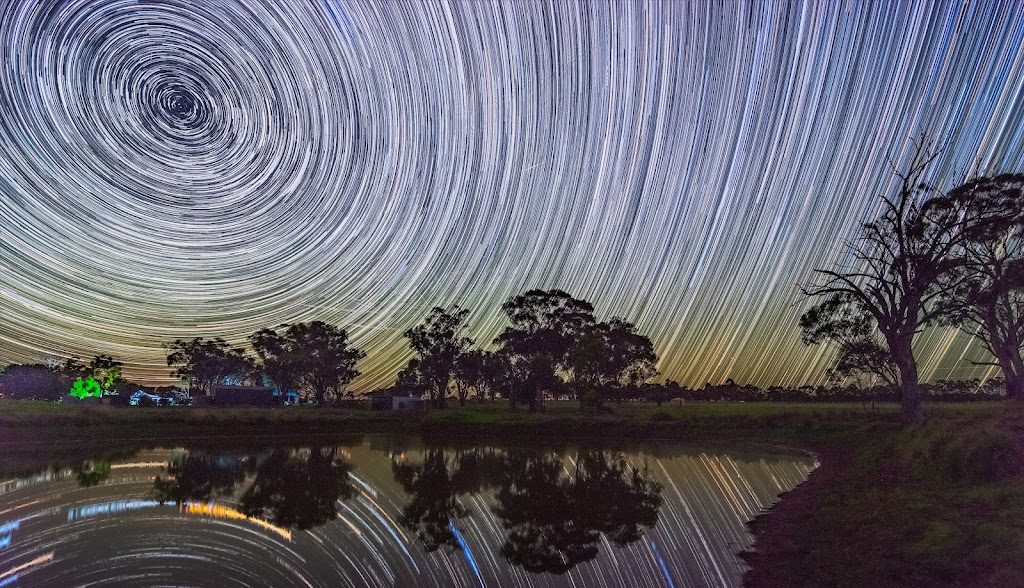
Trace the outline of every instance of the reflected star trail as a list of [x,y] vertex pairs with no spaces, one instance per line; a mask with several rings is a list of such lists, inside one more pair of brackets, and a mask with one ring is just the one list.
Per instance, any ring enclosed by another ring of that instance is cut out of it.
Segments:
[[[807,305],[795,289],[815,267],[838,264],[847,241],[891,185],[890,161],[901,162],[910,138],[922,130],[951,144],[932,170],[936,182],[949,188],[970,173],[1024,170],[1024,10],[1017,2],[730,2],[726,8],[694,2],[282,2],[155,0],[143,2],[2,0],[0,18],[0,362],[32,362],[50,356],[110,354],[126,363],[126,376],[151,382],[168,380],[163,344],[178,338],[221,336],[237,344],[261,327],[319,319],[351,329],[355,345],[367,352],[357,390],[388,384],[409,355],[401,335],[437,304],[470,307],[471,336],[486,343],[502,328],[501,302],[530,288],[559,288],[593,302],[601,319],[615,314],[633,322],[656,343],[662,375],[690,386],[730,379],[762,385],[816,382],[830,358],[829,350],[801,346],[795,322]],[[962,360],[980,352],[967,338],[936,329],[920,339],[920,366],[924,378],[969,377],[986,373]]]
[[[250,475],[237,478],[237,486],[203,502],[163,503],[154,496],[155,479],[170,474],[167,465],[189,452],[182,450],[149,450],[111,466],[109,477],[92,486],[83,486],[72,468],[52,468],[36,475],[6,480],[0,485],[0,531],[11,539],[0,552],[0,580],[17,576],[17,586],[89,585],[93,584],[227,586],[512,586],[526,588],[566,586],[739,586],[745,566],[735,555],[752,544],[745,524],[808,476],[818,463],[808,455],[774,453],[775,449],[701,449],[684,445],[632,450],[622,456],[661,487],[657,521],[634,541],[620,547],[602,535],[596,556],[560,574],[528,572],[508,562],[499,549],[508,531],[496,509],[496,491],[484,488],[456,495],[467,515],[446,522],[462,548],[427,551],[416,535],[399,522],[403,508],[412,500],[394,476],[392,462],[421,464],[429,450],[407,439],[401,442],[402,451],[387,449],[394,441],[373,438],[339,451],[349,465],[359,493],[336,501],[337,516],[307,530],[284,529],[263,518],[241,513],[248,488],[259,483]],[[195,481],[217,480],[216,468],[232,468],[241,463],[261,463],[269,450],[253,454],[194,452],[209,457],[211,478],[191,478]],[[570,470],[581,449],[539,451],[534,455],[552,455]],[[499,455],[513,448],[475,448],[488,455]],[[458,451],[446,450],[449,465]]]

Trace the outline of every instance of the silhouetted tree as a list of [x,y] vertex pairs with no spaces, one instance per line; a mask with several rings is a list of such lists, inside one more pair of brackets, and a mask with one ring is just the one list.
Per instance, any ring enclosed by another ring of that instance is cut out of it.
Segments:
[[899,388],[899,370],[884,342],[877,339],[874,319],[848,304],[840,296],[821,303],[811,309],[800,318],[800,325],[803,331],[804,344],[813,344],[828,340],[835,346],[837,353],[829,378],[837,382],[866,375],[870,378],[880,378],[895,391]]
[[243,349],[230,347],[227,342],[220,338],[209,340],[196,338],[190,341],[178,340],[166,346],[170,352],[167,357],[167,366],[176,368],[170,373],[186,382],[194,395],[196,390],[203,394],[210,394],[215,385],[233,382],[247,382],[253,377],[255,370],[254,362]]
[[399,371],[396,377],[395,389],[401,394],[416,397],[421,397],[429,394],[430,385],[425,379],[423,371],[419,369],[420,360],[412,357],[406,367]]
[[250,338],[257,352],[263,360],[265,371],[282,393],[293,387],[301,386],[312,392],[319,403],[323,403],[328,394],[343,395],[347,385],[360,374],[355,368],[358,361],[365,357],[365,353],[348,345],[347,333],[344,329],[319,321],[287,325],[282,335],[271,329],[263,329]]
[[639,385],[657,374],[655,365],[657,361],[652,342],[646,337],[637,333],[635,326],[619,318],[614,318],[607,323],[598,323],[587,329],[569,352],[566,363],[567,370],[572,374],[579,395],[585,390],[595,391],[610,385],[619,386]]
[[592,305],[585,301],[576,299],[561,290],[531,290],[504,303],[502,308],[511,323],[495,341],[511,366],[518,388],[515,393],[522,394],[533,411],[541,405],[544,393],[560,383],[555,371],[566,370],[569,354],[586,332],[596,324]]
[[239,510],[248,516],[259,516],[283,527],[305,530],[334,520],[337,514],[336,503],[339,499],[350,499],[356,494],[348,475],[352,467],[340,457],[336,448],[313,447],[307,450],[275,450],[259,466],[252,484],[240,498]]
[[468,310],[456,307],[450,312],[438,306],[431,310],[424,323],[406,331],[405,335],[415,355],[406,370],[415,371],[415,379],[424,386],[439,408],[445,408],[445,398],[449,385],[455,377],[461,357],[468,352],[474,341],[460,334],[467,328],[465,320],[468,315]]
[[[280,334],[275,330],[266,328],[253,334],[249,339],[257,356],[259,357],[264,374],[274,385],[282,395],[290,391],[298,391],[302,380],[306,357],[295,349],[294,341],[287,336],[287,332]],[[282,325],[278,328],[288,329],[289,325]]]
[[816,343],[834,338],[837,331],[842,336],[849,320],[860,321],[879,331],[884,338],[888,352],[899,371],[900,401],[905,422],[918,422],[921,418],[918,368],[912,347],[914,338],[921,328],[937,320],[941,314],[936,301],[957,286],[958,279],[942,279],[946,274],[956,271],[955,255],[967,237],[966,228],[981,226],[991,221],[991,211],[974,206],[969,194],[951,192],[942,196],[924,182],[926,168],[938,155],[932,142],[922,138],[915,142],[907,172],[897,172],[898,186],[895,196],[882,196],[882,212],[875,220],[863,225],[859,242],[851,246],[854,263],[846,268],[816,270],[824,280],[801,289],[805,295],[824,300],[801,318],[805,342]]
[[948,291],[942,305],[947,318],[970,334],[978,336],[1003,371],[1007,396],[1024,402],[1024,363],[1021,358],[1021,348],[1024,343],[1024,174],[1008,174],[995,177],[982,177],[971,180],[953,191],[951,197],[974,202],[977,207],[988,209],[987,215],[994,221],[968,227],[966,240],[957,258],[963,274]]
[[73,356],[68,358],[64,361],[59,363],[51,363],[52,366],[56,366],[55,370],[65,375],[72,380],[88,376],[88,366],[82,364],[78,356]]
[[455,376],[456,387],[460,404],[464,406],[470,390],[475,390],[478,399],[482,399],[488,387],[488,381],[486,369],[486,363],[489,359],[489,353],[478,349],[471,349],[464,352],[457,360]]

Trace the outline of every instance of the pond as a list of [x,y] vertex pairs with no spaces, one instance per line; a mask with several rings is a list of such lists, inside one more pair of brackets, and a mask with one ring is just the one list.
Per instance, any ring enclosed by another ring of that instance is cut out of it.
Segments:
[[811,456],[761,448],[701,448],[682,445],[613,447],[607,446],[517,447],[483,444],[452,447],[425,445],[421,440],[369,437],[353,443],[248,449],[223,447],[147,449],[52,466],[34,474],[0,478],[0,586],[188,585],[193,586],[739,586],[745,568],[737,555],[752,543],[745,524],[808,476],[817,464]]

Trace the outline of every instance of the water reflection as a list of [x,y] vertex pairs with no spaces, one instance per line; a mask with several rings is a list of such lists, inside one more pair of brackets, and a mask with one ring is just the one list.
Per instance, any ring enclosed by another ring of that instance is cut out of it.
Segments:
[[110,474],[110,460],[88,460],[73,468],[79,485],[83,487],[89,487],[94,486],[106,480]]
[[349,480],[350,465],[338,456],[338,448],[314,448],[301,450],[274,450],[267,459],[260,464],[252,483],[240,499],[240,511],[249,516],[260,516],[279,526],[305,530],[334,520],[337,514],[336,503],[339,499],[351,499],[355,492]]
[[595,450],[578,451],[571,457],[549,452],[502,451],[481,449],[447,452],[436,448],[427,450],[421,463],[393,462],[394,477],[411,496],[398,521],[413,532],[428,552],[441,548],[462,549],[455,522],[471,514],[458,497],[488,490],[494,490],[494,511],[506,532],[500,552],[509,562],[531,572],[562,574],[579,564],[597,557],[602,534],[618,547],[640,540],[643,527],[651,528],[657,523],[661,486],[638,468],[629,465],[622,454]]
[[538,450],[487,445],[457,449],[424,446],[417,439],[372,438],[353,445],[328,445],[246,451],[214,448],[145,450],[116,457],[104,454],[52,466],[34,474],[0,478],[0,582],[21,586],[91,585],[450,586],[736,586],[744,568],[735,554],[750,544],[743,525],[783,492],[803,479],[815,463],[807,457],[764,452],[671,447]]
[[531,456],[519,453],[510,455],[506,461],[506,475],[497,494],[496,512],[509,533],[500,551],[511,563],[519,565],[532,572],[564,573],[578,564],[596,558],[601,533],[619,547],[639,540],[642,534],[641,526],[653,527],[657,521],[661,487],[634,467],[628,466],[622,456],[608,455],[600,451],[588,451],[578,455],[572,472],[566,475],[562,460],[552,455]]
[[241,457],[219,454],[211,454],[205,451],[194,451],[175,454],[166,467],[166,475],[156,475],[154,482],[156,500],[162,504],[169,502],[180,506],[187,502],[207,502],[218,496],[232,496],[237,488],[253,470],[253,459],[249,456]]
[[167,476],[156,476],[154,483],[155,498],[161,504],[170,502],[180,506],[192,502],[207,502],[220,497],[237,497],[238,511],[248,517],[256,517],[282,528],[304,530],[333,521],[337,515],[336,501],[351,499],[355,493],[349,478],[351,467],[339,454],[339,448],[312,447],[301,449],[275,449],[267,453],[242,456],[215,454],[199,451],[175,456],[167,466]]

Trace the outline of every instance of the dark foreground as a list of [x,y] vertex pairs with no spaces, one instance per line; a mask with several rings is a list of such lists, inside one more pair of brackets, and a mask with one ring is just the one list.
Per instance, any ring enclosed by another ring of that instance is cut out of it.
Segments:
[[612,406],[612,414],[581,415],[576,404],[552,405],[542,414],[511,413],[501,404],[474,405],[431,412],[423,417],[365,410],[297,409],[129,409],[7,402],[0,404],[0,441],[6,449],[0,468],[6,474],[30,470],[41,460],[74,459],[83,451],[208,438],[262,441],[382,432],[408,432],[445,440],[497,438],[524,443],[563,439],[658,439],[707,443],[740,441],[783,445],[814,451],[823,465],[811,477],[752,525],[756,540],[754,551],[743,556],[753,568],[744,579],[749,586],[1021,586],[1024,578],[1018,564],[1024,557],[1024,442],[1024,408],[1005,404],[929,406],[925,425],[904,429],[890,405],[875,411],[860,405],[818,404],[707,404],[658,407],[644,404]]

